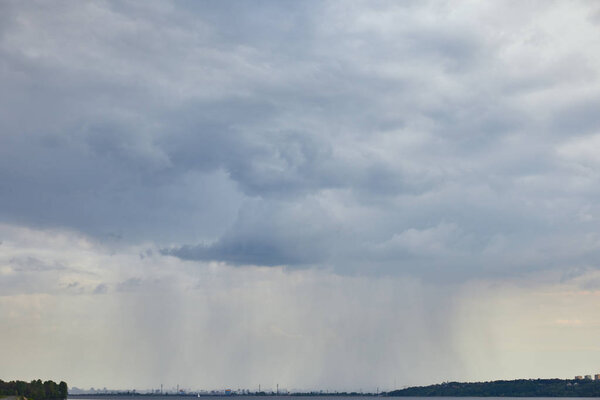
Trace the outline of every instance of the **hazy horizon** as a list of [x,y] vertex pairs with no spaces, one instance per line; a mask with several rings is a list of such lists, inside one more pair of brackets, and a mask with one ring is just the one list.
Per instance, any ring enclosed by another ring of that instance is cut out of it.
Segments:
[[[69,388],[69,394],[80,396],[93,395],[96,397],[101,397],[105,394],[109,397],[117,395],[124,392],[135,391],[138,395],[159,396],[190,396],[200,393],[204,396],[223,396],[228,389],[233,392],[238,396],[245,396],[262,397],[258,393],[267,393],[266,397],[272,397],[274,393],[283,396],[293,395],[295,393],[310,393],[314,396],[327,396],[328,394],[345,393],[355,393],[354,396],[362,394],[369,395],[374,395],[408,388],[410,386],[405,385],[383,389],[377,386],[373,387],[361,388],[355,391],[348,391],[332,389],[326,390],[318,388],[304,388],[304,389],[274,386],[270,387],[263,385],[252,388],[242,387],[235,384],[219,388],[185,387],[174,386],[168,387],[163,385],[162,390],[160,385],[150,388],[122,388],[92,387],[88,388],[72,387]],[[520,379],[543,380],[552,380],[557,379],[571,381],[578,381],[573,377],[565,378],[555,377],[551,378],[545,377],[539,377],[537,378],[522,378]],[[579,376],[579,381],[599,381],[592,375],[588,374],[590,377]],[[431,382],[427,384],[416,386],[427,386],[445,384],[449,381],[442,381],[440,382]],[[493,379],[489,381],[461,382],[462,383],[477,383],[497,381]],[[428,396],[431,397],[455,397],[453,396]],[[512,397],[503,395],[498,397]],[[552,398],[547,396],[535,396],[542,397]],[[481,397],[479,396],[466,396],[469,397]],[[529,396],[518,396],[521,397],[531,397]],[[416,397],[414,396],[404,396],[407,397]]]
[[286,387],[348,391],[430,384],[436,382],[572,376],[600,373],[600,268],[600,4],[589,1],[277,1],[273,0],[135,1],[0,1],[0,379],[63,379],[72,386],[148,388],[155,384],[224,388],[232,382],[248,389],[272,381]]

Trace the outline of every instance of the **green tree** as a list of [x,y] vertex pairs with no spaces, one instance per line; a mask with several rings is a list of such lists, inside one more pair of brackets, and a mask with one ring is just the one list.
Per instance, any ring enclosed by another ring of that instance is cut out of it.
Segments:
[[68,395],[68,387],[66,382],[62,381],[61,381],[58,386],[58,390],[59,398],[66,399]]

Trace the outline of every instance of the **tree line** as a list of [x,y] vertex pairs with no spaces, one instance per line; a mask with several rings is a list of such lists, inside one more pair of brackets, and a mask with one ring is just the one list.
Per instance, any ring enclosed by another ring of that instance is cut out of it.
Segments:
[[405,396],[432,397],[437,396],[460,397],[566,397],[600,397],[600,381],[594,380],[573,380],[551,379],[522,379],[518,380],[502,380],[498,381],[465,383],[459,382],[450,382],[428,386],[414,387],[388,392],[387,396]]
[[18,381],[20,380],[6,382],[0,379],[0,396],[23,396],[29,399],[36,400],[61,399],[66,399],[68,394],[68,386],[63,380],[58,384],[50,380],[42,382],[40,379],[30,381],[32,382]]

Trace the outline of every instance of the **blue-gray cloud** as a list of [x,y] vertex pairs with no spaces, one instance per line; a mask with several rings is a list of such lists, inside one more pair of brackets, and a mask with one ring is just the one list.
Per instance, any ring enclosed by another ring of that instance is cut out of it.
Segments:
[[559,5],[540,2],[515,14],[508,4],[465,6],[446,3],[268,2],[85,3],[2,3],[0,26],[0,221],[23,225],[74,229],[110,242],[155,243],[167,254],[190,260],[215,260],[234,264],[320,266],[342,272],[408,273],[432,278],[508,274],[547,268],[593,268],[600,245],[594,238],[598,212],[598,163],[578,149],[588,141],[593,147],[600,126],[596,111],[600,94],[596,61],[597,46],[585,32],[595,29],[596,11],[586,3],[575,3],[570,10],[579,26],[551,29]]

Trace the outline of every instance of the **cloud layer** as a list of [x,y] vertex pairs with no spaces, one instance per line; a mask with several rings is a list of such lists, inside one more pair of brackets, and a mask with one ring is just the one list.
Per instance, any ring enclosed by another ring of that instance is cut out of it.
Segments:
[[74,229],[102,238],[116,238],[127,243],[150,241],[163,245],[165,253],[184,258],[256,265],[325,266],[341,272],[359,270],[434,275],[449,269],[461,275],[587,265],[597,256],[597,137],[600,127],[597,43],[598,11],[588,3],[560,4],[542,2],[516,10],[508,3],[454,5],[434,2],[421,4],[310,2],[296,5],[227,3],[94,3],[42,5],[4,2],[1,36],[2,72],[1,219],[10,223]]

